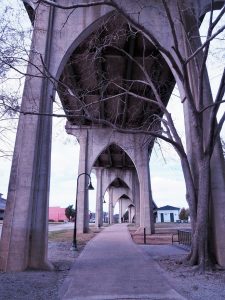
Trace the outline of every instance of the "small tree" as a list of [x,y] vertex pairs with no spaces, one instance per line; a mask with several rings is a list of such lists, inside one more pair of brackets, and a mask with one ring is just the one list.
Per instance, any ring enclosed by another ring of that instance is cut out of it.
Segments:
[[186,210],[186,220],[188,220],[190,216],[190,212],[188,207]]
[[179,219],[182,220],[188,220],[188,219],[190,215],[189,208],[185,209],[184,206],[180,211],[179,215]]
[[73,205],[69,205],[65,210],[65,214],[69,221],[71,221],[75,216],[75,208],[74,210]]
[[184,207],[180,210],[179,215],[179,219],[182,220],[186,220],[186,210]]

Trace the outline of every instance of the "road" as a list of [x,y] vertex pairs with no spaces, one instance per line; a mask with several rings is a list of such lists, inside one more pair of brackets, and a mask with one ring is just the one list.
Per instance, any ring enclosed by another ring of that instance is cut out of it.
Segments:
[[[50,232],[55,231],[59,231],[63,230],[72,229],[74,228],[74,223],[71,223],[67,222],[69,223],[65,223],[59,224],[61,223],[54,224],[50,223],[52,224],[49,224],[49,230]],[[1,237],[2,226],[2,222],[0,225],[0,235]]]
[[74,228],[74,223],[67,222],[69,223],[64,223],[58,224],[60,223],[54,224],[49,224],[49,230],[50,232],[55,231],[59,231],[63,230],[72,229]]

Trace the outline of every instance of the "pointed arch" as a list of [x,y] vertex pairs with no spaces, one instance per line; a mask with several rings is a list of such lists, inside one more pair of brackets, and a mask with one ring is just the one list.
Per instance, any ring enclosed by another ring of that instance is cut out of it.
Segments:
[[26,10],[30,19],[32,25],[34,25],[35,15],[35,6],[33,2],[29,0],[22,0],[24,4]]
[[[124,164],[123,166],[123,161],[119,167],[115,165],[115,168],[120,168],[125,167],[130,168],[134,168],[136,169],[135,163],[133,160],[124,148],[123,146],[118,144],[118,142],[114,141],[109,144],[105,145],[102,146],[102,147],[96,155],[95,161],[93,163],[91,169],[97,167],[99,167],[100,162],[99,164],[98,160],[101,155],[107,155],[108,152],[108,156],[115,154],[118,155],[119,152],[121,152],[121,155],[124,155],[124,157],[120,159],[124,159]],[[110,162],[110,157],[108,157],[108,163],[107,167],[109,168],[112,167],[113,169],[113,162],[114,161]],[[109,165],[111,164],[112,166]]]
[[130,198],[128,195],[124,194],[119,198],[131,199]]
[[[122,179],[116,176],[114,176],[110,182],[108,184],[105,189],[104,194],[110,187],[114,187],[118,188],[123,189],[121,193],[122,195],[124,192],[124,190],[128,190],[127,191],[131,190],[131,187]],[[117,185],[120,184],[122,185]]]
[[199,17],[200,21],[201,19],[202,21],[206,13],[211,11],[211,7],[213,4],[213,10],[218,10],[222,8],[225,3],[225,1],[223,0],[214,0],[212,4],[212,1],[210,0],[205,0],[207,1],[202,1],[200,2]]
[[116,199],[115,198],[113,203],[114,207],[119,200],[124,200],[122,199],[129,201],[131,201],[129,202],[135,206],[134,203],[134,199],[133,199],[129,196],[126,194],[122,192],[120,196],[119,194],[118,196]]
[[84,29],[82,31],[68,47],[65,51],[65,53],[58,67],[56,74],[56,78],[58,81],[60,77],[65,66],[73,52],[78,48],[80,44],[86,40],[91,34],[95,32],[102,22],[111,16],[114,12],[115,11],[111,9],[113,8],[109,8],[107,9],[111,11],[106,12],[100,17],[96,19]]

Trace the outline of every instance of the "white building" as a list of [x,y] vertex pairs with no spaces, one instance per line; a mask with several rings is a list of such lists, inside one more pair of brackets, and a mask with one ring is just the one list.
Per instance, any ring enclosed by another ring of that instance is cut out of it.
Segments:
[[180,208],[167,205],[159,208],[157,208],[157,210],[156,223],[165,222],[177,222],[175,221],[179,220],[179,214]]
[[5,199],[1,196],[4,194],[0,193],[0,220],[2,220],[4,216],[4,213],[6,205],[6,199]]

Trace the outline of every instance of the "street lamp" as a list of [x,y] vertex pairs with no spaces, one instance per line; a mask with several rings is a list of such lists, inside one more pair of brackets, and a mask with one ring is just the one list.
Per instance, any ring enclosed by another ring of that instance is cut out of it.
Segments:
[[[103,208],[103,223],[105,223],[106,212],[104,212],[104,206]],[[106,201],[103,195],[103,207],[105,203],[106,205]]]
[[83,175],[85,175],[89,177],[89,183],[87,189],[90,190],[94,190],[94,188],[91,181],[91,177],[88,173],[82,172],[84,173],[79,174],[77,178],[77,188],[76,193],[75,210],[75,218],[74,225],[73,240],[71,250],[77,250],[77,206],[78,190],[79,178]]

